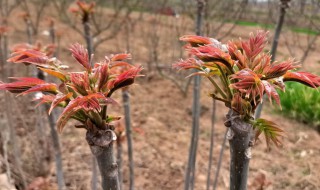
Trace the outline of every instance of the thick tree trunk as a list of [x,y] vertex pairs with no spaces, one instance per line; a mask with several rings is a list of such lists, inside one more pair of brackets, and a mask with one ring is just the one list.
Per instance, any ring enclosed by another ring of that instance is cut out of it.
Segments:
[[101,175],[102,185],[102,189],[105,190],[120,190],[119,186],[118,171],[118,166],[114,157],[113,150],[113,141],[116,140],[115,135],[113,131],[108,129],[107,130],[103,130],[99,129],[99,130],[94,129],[92,130],[90,129],[87,131],[86,138],[87,141],[90,146],[91,150],[97,161]]
[[122,167],[122,142],[119,140],[117,140],[117,158],[118,170],[119,182],[119,186],[120,190],[124,189],[123,188],[123,182]]
[[102,185],[103,190],[119,190],[118,171],[118,167],[116,162],[115,161],[113,153],[113,143],[110,143],[110,145],[101,149],[101,153],[97,155],[95,155],[97,160],[100,172],[101,173]]
[[230,163],[230,190],[247,190],[247,179],[248,175],[249,163],[251,156],[251,145],[250,141],[251,137],[252,126],[239,117],[237,113],[231,110],[230,110],[227,116],[227,122],[225,123],[228,128],[229,126],[227,137],[229,139],[231,160]]

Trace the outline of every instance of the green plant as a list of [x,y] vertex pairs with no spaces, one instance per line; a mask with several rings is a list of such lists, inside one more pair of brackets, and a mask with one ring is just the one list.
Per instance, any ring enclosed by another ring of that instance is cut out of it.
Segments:
[[[282,108],[281,113],[284,115],[302,122],[307,123],[319,128],[320,126],[320,95],[319,91],[316,91],[308,88],[303,85],[289,82],[287,85],[288,89],[285,93],[283,92],[279,92],[281,99],[281,106]],[[281,111],[278,108],[277,111]]]
[[[228,128],[228,137],[230,145],[231,160],[230,165],[230,190],[245,190],[247,187],[247,180],[249,161],[251,157],[251,148],[254,142],[254,139],[258,139],[262,132],[266,138],[267,143],[272,142],[277,145],[281,145],[279,137],[282,136],[282,130],[274,122],[263,119],[254,120],[253,115],[258,105],[262,103],[264,93],[268,96],[270,101],[274,100],[280,106],[280,98],[275,88],[285,90],[285,86],[284,82],[291,81],[299,82],[313,88],[320,87],[320,77],[306,72],[296,72],[295,69],[299,67],[291,59],[281,62],[272,62],[270,54],[262,52],[266,44],[266,39],[267,33],[259,30],[256,35],[251,34],[249,40],[239,40],[229,41],[227,45],[222,44],[214,39],[200,36],[188,35],[181,37],[180,40],[187,42],[186,49],[189,54],[195,56],[174,64],[175,68],[187,70],[190,69],[198,70],[189,76],[199,75],[208,79],[213,84],[214,89],[210,96],[218,101],[222,101],[229,110],[225,124]],[[255,135],[252,134],[255,129]],[[219,84],[216,79],[220,80]]]
[[44,72],[59,79],[61,83],[48,83],[43,80],[36,78],[16,77],[10,78],[16,81],[9,83],[4,83],[0,82],[0,90],[6,90],[21,95],[25,95],[34,92],[41,92],[41,96],[37,99],[42,103],[50,104],[49,115],[55,107],[63,107],[64,109],[57,122],[58,129],[60,133],[71,118],[81,123],[75,127],[87,129],[86,139],[98,163],[102,178],[102,187],[106,190],[118,190],[119,186],[117,165],[114,160],[113,149],[113,141],[117,139],[114,130],[114,124],[120,117],[108,115],[106,108],[117,103],[110,96],[119,89],[131,85],[142,69],[140,66],[133,66],[125,62],[126,59],[130,58],[130,54],[117,54],[96,63],[92,67],[89,58],[88,52],[81,44],[73,44],[70,49],[72,55],[78,63],[84,67],[84,71],[78,72],[65,72],[66,66],[55,58],[49,58],[43,52],[32,49],[19,49],[11,55],[11,58],[7,61],[15,63],[31,64],[36,66]]

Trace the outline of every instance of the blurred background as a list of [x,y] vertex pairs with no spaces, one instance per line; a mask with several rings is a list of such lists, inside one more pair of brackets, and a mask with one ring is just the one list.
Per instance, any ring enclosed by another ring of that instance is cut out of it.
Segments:
[[[184,78],[190,73],[174,71],[171,65],[186,55],[179,37],[186,34],[195,34],[197,1],[191,0],[96,0],[94,10],[89,20],[95,61],[103,60],[104,56],[122,52],[130,52],[132,56],[132,63],[143,65],[144,74],[130,90],[131,112],[131,122],[133,129],[133,156],[135,164],[135,189],[159,189],[174,190],[183,188],[185,167],[187,162],[191,129],[192,80]],[[249,189],[259,190],[263,189],[312,190],[320,189],[319,159],[320,151],[320,92],[297,84],[290,84],[286,93],[281,93],[282,110],[267,102],[262,114],[265,118],[275,121],[284,129],[283,148],[272,147],[268,152],[264,140],[258,141],[253,151],[253,158],[250,166]],[[269,31],[269,43],[265,51],[270,51],[281,14],[284,18],[279,36],[276,60],[283,60],[292,57],[301,64],[303,70],[320,74],[320,0],[205,0],[205,6],[203,11],[202,34],[216,39],[224,43],[240,37],[245,39],[249,37],[249,33],[264,30]],[[45,108],[35,107],[34,96],[16,96],[0,91],[0,125],[1,129],[0,144],[0,189],[58,189],[56,163],[56,152]],[[86,44],[83,19],[75,9],[78,5],[72,0],[0,0],[0,59],[1,81],[8,82],[7,77],[32,75],[32,69],[25,66],[6,62],[12,48],[19,43],[41,44],[46,45],[54,43],[56,47],[54,56],[69,66],[73,72],[82,70],[70,56],[69,47],[74,43]],[[64,132],[59,134],[65,189],[92,189],[92,162],[90,150],[85,140],[85,130],[74,129],[75,122],[70,122]],[[201,106],[199,144],[197,155],[195,185],[196,190],[206,189],[210,142],[210,132],[212,113],[212,102],[208,95],[212,89],[208,81],[201,81]],[[214,176],[225,131],[223,123],[227,109],[218,102],[217,107],[214,137],[215,141],[212,172]],[[229,189],[228,159],[223,159],[216,189]],[[123,143],[123,189],[128,189],[129,175],[126,139]],[[110,108],[110,113],[125,114],[122,106]],[[229,158],[228,144],[223,154],[224,158]],[[121,94],[116,94],[115,99],[121,103]]]

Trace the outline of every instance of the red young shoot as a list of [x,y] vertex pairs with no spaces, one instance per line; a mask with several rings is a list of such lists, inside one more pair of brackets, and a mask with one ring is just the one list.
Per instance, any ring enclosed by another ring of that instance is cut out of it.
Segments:
[[[226,106],[239,114],[247,122],[252,122],[253,115],[258,104],[262,102],[264,93],[268,95],[270,101],[274,100],[281,107],[280,98],[276,90],[278,88],[284,91],[285,87],[284,82],[291,81],[299,82],[312,88],[316,88],[320,86],[320,77],[311,73],[295,71],[298,67],[291,59],[283,62],[271,62],[271,54],[262,52],[267,42],[267,36],[268,32],[259,31],[255,34],[251,33],[248,40],[238,40],[230,41],[225,45],[212,38],[190,35],[183,36],[179,39],[188,43],[185,47],[188,52],[195,57],[180,61],[172,66],[181,70],[195,69],[199,70],[189,76],[200,75],[208,78],[218,93],[209,95],[213,98],[224,102]],[[270,133],[266,129],[277,131],[270,136],[266,135],[268,143],[270,138],[276,145],[280,144],[276,137],[282,130],[278,130],[273,123],[265,120],[259,120],[256,128],[259,132]],[[216,80],[221,80],[220,84]]]
[[56,106],[65,108],[58,120],[58,128],[60,133],[70,118],[77,120],[86,125],[88,120],[97,127],[104,128],[109,123],[120,117],[113,117],[112,121],[110,118],[104,116],[103,108],[108,105],[117,103],[110,97],[113,92],[119,89],[133,84],[135,78],[141,76],[139,73],[143,68],[140,66],[133,66],[125,62],[125,59],[130,58],[130,54],[119,54],[115,55],[110,58],[106,57],[104,61],[96,63],[93,68],[90,65],[87,51],[81,44],[73,44],[70,49],[71,53],[78,63],[84,67],[86,71],[76,72],[64,72],[66,66],[62,65],[61,62],[54,58],[49,58],[42,48],[37,48],[27,45],[19,45],[14,48],[15,51],[8,60],[10,62],[19,63],[23,63],[27,65],[33,64],[43,71],[59,79],[61,84],[48,83],[42,80],[35,78],[11,78],[17,81],[9,83],[0,83],[0,90],[5,90],[23,95],[33,92],[41,92],[45,95],[37,99],[42,103],[47,103],[51,104],[49,111],[49,115]]

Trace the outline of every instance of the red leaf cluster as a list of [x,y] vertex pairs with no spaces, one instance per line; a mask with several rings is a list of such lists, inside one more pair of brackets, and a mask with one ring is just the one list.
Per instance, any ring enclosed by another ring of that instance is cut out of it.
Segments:
[[28,49],[26,50],[19,50],[13,53],[9,59],[7,60],[8,62],[19,63],[23,63],[27,65],[33,64],[41,67],[42,66],[46,64],[49,58],[42,52],[36,50]]
[[5,90],[9,91],[13,93],[21,93],[26,91],[33,87],[40,85],[46,84],[44,83],[46,82],[42,80],[37,78],[13,77],[10,78],[16,80],[15,82],[7,83],[0,83],[0,90]]
[[106,114],[104,108],[108,105],[117,103],[109,97],[118,89],[134,84],[135,77],[142,76],[138,73],[142,70],[142,66],[135,66],[128,64],[125,60],[131,58],[131,54],[119,54],[113,55],[110,59],[107,57],[101,62],[95,63],[93,69],[90,64],[87,51],[81,44],[73,44],[70,49],[72,55],[76,60],[80,64],[85,68],[85,71],[77,72],[70,72],[66,73],[61,66],[60,61],[48,57],[42,50],[42,48],[34,48],[33,46],[21,45],[15,47],[15,51],[9,61],[17,63],[24,63],[36,65],[43,71],[61,80],[62,84],[46,83],[45,81],[35,78],[14,78],[16,81],[9,83],[4,83],[0,82],[0,90],[6,90],[15,93],[19,93],[23,95],[33,92],[43,92],[42,96],[37,99],[42,103],[50,103],[49,115],[56,106],[64,107],[64,110],[58,120],[58,129],[61,131],[70,118],[76,119],[84,124],[88,122],[100,126],[112,121]]
[[[279,106],[280,104],[280,98],[275,88],[285,89],[284,81],[294,81],[299,82],[313,88],[320,87],[320,77],[313,74],[305,72],[299,72],[293,71],[299,67],[291,59],[281,62],[271,62],[271,54],[262,52],[267,43],[267,36],[268,32],[259,31],[255,34],[251,33],[248,40],[242,40],[242,39],[230,41],[225,45],[211,38],[191,35],[182,36],[180,40],[188,43],[185,47],[188,53],[195,58],[189,58],[185,60],[181,60],[173,65],[174,68],[183,69],[193,69],[198,70],[188,76],[201,75],[207,77],[214,86],[219,94],[212,96],[216,99],[225,102],[227,106],[232,107],[235,111],[248,116],[254,112],[257,105],[262,102],[264,93],[268,95],[270,102],[273,98]],[[217,82],[215,76],[219,76],[222,86]],[[238,104],[243,104],[242,106]]]
[[91,66],[89,61],[89,57],[87,49],[83,48],[85,47],[77,43],[73,45],[72,45],[70,49],[71,52],[73,57],[77,60],[78,64],[79,63],[85,68],[89,71],[91,70]]
[[87,22],[89,18],[89,15],[94,13],[95,2],[87,3],[83,1],[79,0],[76,1],[77,7],[73,7],[69,9],[70,12],[81,15],[82,19],[83,22]]
[[283,75],[283,81],[295,81],[303,84],[313,88],[316,88],[320,86],[320,77],[316,75],[306,72],[288,72]]

